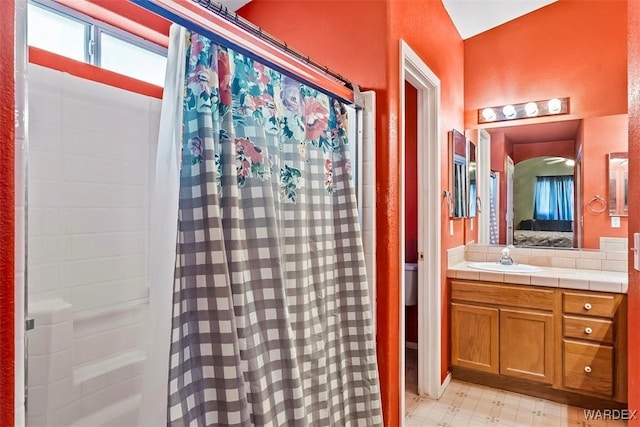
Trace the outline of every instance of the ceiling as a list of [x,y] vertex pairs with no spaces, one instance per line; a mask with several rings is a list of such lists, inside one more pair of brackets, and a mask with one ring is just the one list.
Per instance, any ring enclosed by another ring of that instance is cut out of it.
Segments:
[[552,3],[558,0],[441,0],[458,31],[463,40],[493,28]]
[[220,4],[221,4],[225,7],[231,12],[235,12],[240,8],[246,4],[250,2],[250,0],[218,0]]

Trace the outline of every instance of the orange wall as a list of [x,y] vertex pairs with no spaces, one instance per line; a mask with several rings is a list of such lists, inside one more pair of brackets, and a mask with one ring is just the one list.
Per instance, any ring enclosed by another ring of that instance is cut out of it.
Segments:
[[[634,1],[628,1],[628,44],[629,48],[628,65],[629,74],[628,83],[629,105],[629,146],[630,188],[640,188],[640,2]],[[632,255],[629,260],[628,318],[628,406],[630,410],[640,409],[640,327],[640,273],[633,268]],[[640,206],[640,197],[631,197],[629,201],[629,211],[635,214],[629,218],[629,240],[631,243],[634,232],[640,232]],[[633,427],[640,427],[640,418],[636,416],[636,420],[630,420],[628,426]]]
[[[417,175],[418,169],[417,148],[417,99],[418,93],[415,87],[405,81],[405,261],[409,263],[416,263],[418,258],[418,182]],[[405,341],[418,343],[418,309],[416,304],[415,306],[405,306]]]
[[2,208],[0,212],[0,262],[0,328],[0,405],[0,425],[11,427],[14,423],[15,395],[14,397],[14,351],[15,347],[14,326],[14,216],[15,209],[14,180],[14,163],[15,131],[14,110],[15,102],[14,79],[14,14],[15,6],[13,1],[3,3],[0,18],[0,100],[0,142],[0,200]]
[[556,97],[570,97],[571,116],[579,118],[627,113],[627,96],[626,83],[627,31],[626,1],[595,0],[589,1],[562,0],[465,41],[465,123],[468,128],[477,124],[477,108]]
[[565,141],[556,141],[518,144],[518,143],[512,145],[512,152],[514,164],[517,164],[525,160],[543,156],[562,157],[569,159],[575,159],[575,154],[576,152],[574,140],[569,140]]
[[583,176],[583,214],[584,218],[583,233],[583,248],[599,248],[599,237],[626,237],[628,233],[628,217],[621,217],[621,228],[610,228],[610,217],[607,211],[600,213],[594,213],[588,209],[588,203],[597,194],[607,199],[608,191],[608,160],[607,156],[609,152],[627,152],[629,143],[628,128],[628,114],[621,114],[612,116],[587,118],[583,119],[583,166],[585,172]]

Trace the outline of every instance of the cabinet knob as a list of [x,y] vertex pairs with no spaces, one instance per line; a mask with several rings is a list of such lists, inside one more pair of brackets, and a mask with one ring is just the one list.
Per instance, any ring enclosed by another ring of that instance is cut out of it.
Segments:
[[586,310],[590,310],[592,307],[593,306],[589,303],[585,303],[584,305],[584,309]]
[[591,373],[592,369],[590,366],[586,366],[585,365],[584,370],[586,373]]
[[586,327],[584,331],[586,335],[587,334],[588,335],[592,333],[592,331],[593,333],[592,328],[588,327]]

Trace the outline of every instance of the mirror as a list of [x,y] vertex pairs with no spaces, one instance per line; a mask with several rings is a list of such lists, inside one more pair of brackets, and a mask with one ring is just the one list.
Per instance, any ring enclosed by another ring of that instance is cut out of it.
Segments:
[[468,142],[468,160],[469,182],[469,202],[468,217],[476,217],[478,212],[478,203],[477,180],[477,158],[476,147],[475,143],[470,140]]
[[467,181],[468,177],[467,160],[467,141],[464,135],[456,130],[449,131],[449,140],[451,160],[451,171],[450,184],[452,201],[451,202],[451,216],[455,218],[463,218],[468,216],[468,188]]
[[609,195],[608,200],[610,216],[628,216],[628,152],[616,152],[608,154],[609,188]]
[[[527,160],[538,158],[543,162],[531,167],[535,176],[573,176],[573,203],[568,200],[567,204],[573,204],[573,217],[553,218],[549,232],[566,233],[563,239],[540,240],[536,245],[516,240],[513,244],[540,247],[570,247],[584,249],[600,249],[601,237],[626,238],[628,227],[625,218],[628,214],[628,119],[627,113],[613,115],[549,121],[530,124],[505,123],[483,128],[490,136],[489,146],[491,170],[500,177],[495,200],[490,199],[487,208],[488,215],[478,214],[480,222],[487,222],[486,227],[490,232],[479,243],[506,245],[508,235],[512,237],[519,230],[541,231],[549,225],[538,221],[548,221],[541,212],[537,219],[532,204],[534,199],[532,183],[524,185],[515,178],[509,187],[507,169],[507,159],[512,157],[517,169],[521,169]],[[513,190],[514,210],[507,214],[507,190],[510,186]],[[610,208],[610,215],[624,217],[619,226],[612,225],[607,212]],[[477,146],[477,158],[483,159],[485,146]],[[477,176],[478,184],[482,185],[484,176],[491,181],[487,172]],[[509,232],[505,218],[513,218],[513,231]],[[595,205],[589,204],[598,194],[602,202]],[[559,167],[563,165],[567,166],[566,170],[551,170],[550,166]],[[520,205],[523,198],[530,207],[523,209]]]

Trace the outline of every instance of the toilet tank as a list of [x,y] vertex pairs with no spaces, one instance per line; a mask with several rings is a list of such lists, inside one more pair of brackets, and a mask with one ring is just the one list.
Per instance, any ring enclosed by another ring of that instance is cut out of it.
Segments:
[[405,306],[412,306],[417,304],[418,277],[418,263],[405,263]]

